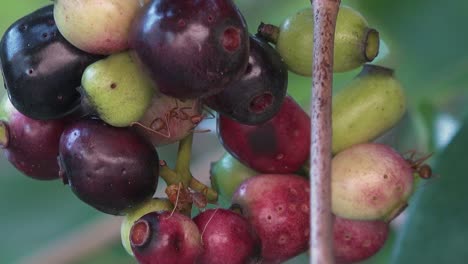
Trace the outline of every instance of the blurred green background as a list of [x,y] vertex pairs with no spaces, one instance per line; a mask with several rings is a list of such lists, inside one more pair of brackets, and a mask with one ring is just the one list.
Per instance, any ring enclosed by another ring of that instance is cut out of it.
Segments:
[[[436,177],[418,188],[405,217],[399,219],[393,227],[394,231],[384,250],[367,263],[465,263],[468,258],[468,196],[468,106],[468,30],[466,26],[468,2],[461,0],[409,0],[350,0],[343,3],[354,7],[363,13],[373,27],[379,30],[386,47],[377,60],[378,64],[395,68],[397,76],[404,84],[409,100],[409,110],[404,120],[381,140],[401,151],[416,150],[422,153],[435,152],[429,163],[434,166]],[[82,203],[60,182],[38,182],[22,176],[2,157],[0,161],[0,231],[4,238],[0,243],[0,263],[47,263],[48,257],[65,256],[62,260],[55,258],[56,263],[136,263],[122,249],[118,235],[119,219],[106,217]],[[278,24],[295,11],[309,5],[309,1],[301,0],[290,1],[274,0],[238,0],[239,7],[246,17],[251,32],[255,32],[260,21]],[[46,0],[3,0],[0,4],[0,34],[17,19],[50,2]],[[289,91],[306,109],[310,98],[310,79],[291,75]],[[348,82],[358,71],[335,75],[335,91]],[[289,263],[307,263],[307,258],[302,256]],[[170,148],[162,153],[172,153]]]

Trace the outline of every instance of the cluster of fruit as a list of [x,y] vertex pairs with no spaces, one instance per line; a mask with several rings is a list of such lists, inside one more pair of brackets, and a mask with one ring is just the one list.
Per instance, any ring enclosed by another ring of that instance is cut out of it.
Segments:
[[[180,1],[176,0],[91,0],[87,1],[55,0],[53,5],[46,6],[18,20],[7,30],[0,43],[1,67],[7,92],[0,104],[0,143],[9,161],[27,176],[43,180],[61,178],[82,201],[105,213],[126,216],[122,226],[123,246],[142,263],[279,263],[307,251],[309,242],[309,184],[308,180],[311,121],[306,112],[287,94],[288,70],[308,76],[312,73],[313,21],[311,8],[307,8],[290,17],[280,26],[261,24],[256,35],[250,35],[242,15],[231,0]],[[338,262],[349,263],[359,261],[376,253],[386,240],[389,222],[403,210],[414,188],[414,176],[430,177],[430,169],[419,160],[406,159],[385,145],[369,143],[395,125],[406,110],[404,91],[389,68],[366,64],[361,73],[333,98],[333,154],[332,169],[334,228],[334,251]],[[354,69],[375,58],[379,49],[379,35],[360,14],[348,7],[341,7],[336,25],[334,71],[339,72]],[[194,128],[203,120],[206,106],[217,112],[219,138],[229,153],[211,167],[212,187],[205,186],[191,175],[189,165]],[[158,155],[155,147],[179,142],[179,151],[175,169],[171,169]],[[232,200],[232,208],[203,210],[192,220],[190,216],[192,205],[203,208],[209,203],[216,203],[219,194]],[[153,198],[160,176],[167,182],[167,198]]]

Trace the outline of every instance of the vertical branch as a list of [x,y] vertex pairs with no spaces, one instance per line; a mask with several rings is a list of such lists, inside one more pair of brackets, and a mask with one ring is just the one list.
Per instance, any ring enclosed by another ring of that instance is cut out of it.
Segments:
[[332,225],[333,221],[331,211],[331,139],[332,135],[331,120],[332,92],[334,36],[336,21],[340,0],[310,0],[313,6],[314,18],[314,39],[312,95],[311,104],[311,120],[312,124],[311,143],[311,158],[310,162],[311,166],[310,176],[311,192],[311,210],[310,263],[317,264],[328,264],[334,262],[332,242]]

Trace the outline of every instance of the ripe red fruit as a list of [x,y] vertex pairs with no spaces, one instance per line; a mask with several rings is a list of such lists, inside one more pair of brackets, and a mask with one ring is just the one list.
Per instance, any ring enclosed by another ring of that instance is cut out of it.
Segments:
[[110,214],[124,214],[126,210],[139,204],[153,195],[156,189],[159,172],[159,162],[158,155],[153,146],[128,128],[120,128],[112,127],[97,119],[84,119],[76,122],[67,127],[63,133],[60,140],[59,155],[60,165],[63,172],[64,181],[69,184],[75,194],[83,201],[101,211]]
[[251,224],[259,237],[261,241],[261,255],[264,261],[268,263],[279,263],[291,258],[304,252],[308,249],[309,241],[309,198],[310,192],[308,180],[299,176],[291,174],[263,174],[248,179],[240,185],[234,194],[232,200],[233,207],[239,207],[242,213],[248,220]]
[[5,94],[0,104],[0,120],[3,120],[7,134],[0,137],[5,139],[3,147],[5,155],[10,162],[20,171],[30,177],[41,180],[51,180],[59,178],[59,168],[57,161],[60,137],[65,127],[66,123],[64,119],[50,120],[34,120],[22,114],[13,107]]
[[249,222],[242,216],[232,211],[224,209],[211,209],[203,212],[194,218],[194,221],[200,230],[201,234],[204,251],[197,261],[197,263],[204,264],[239,264],[254,263],[259,252],[259,241]]
[[260,125],[252,126],[239,123],[221,115],[218,119],[218,131],[219,137],[225,149],[243,163],[256,171],[264,173],[293,173],[300,169],[309,156],[310,146],[310,118],[304,111],[292,98],[288,96],[284,100],[279,112],[270,120]]
[[202,247],[200,233],[194,222],[186,216],[176,212],[172,213],[167,211],[160,211],[147,214],[135,222],[130,232],[130,240],[133,253],[140,264],[193,264],[202,252]]
[[221,91],[226,85],[242,76],[247,66],[249,49],[249,38],[246,24],[240,12],[231,0],[214,0],[196,1],[174,0],[156,0],[146,5],[135,19],[130,36],[130,45],[133,49],[156,83],[157,87],[163,93],[178,98],[195,98],[212,94]]
[[385,244],[389,231],[389,224],[383,221],[362,221],[345,219],[340,217],[336,217],[333,226],[334,249],[335,259],[337,263],[353,263],[367,259],[377,253]]

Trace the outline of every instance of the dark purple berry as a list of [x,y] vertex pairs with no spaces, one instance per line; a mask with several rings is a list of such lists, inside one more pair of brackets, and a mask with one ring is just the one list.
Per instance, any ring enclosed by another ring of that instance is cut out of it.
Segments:
[[5,85],[12,103],[19,111],[30,118],[39,119],[55,119],[65,116],[79,106],[80,100],[80,95],[76,88],[80,86],[82,74],[86,67],[101,57],[88,54],[76,48],[66,41],[56,27],[53,16],[53,6],[50,5],[37,10],[15,22],[5,33],[0,43],[0,53],[1,67],[3,71]]
[[194,264],[199,255],[202,253],[202,244],[199,230],[193,221],[188,217],[176,212],[160,211],[147,214],[140,218],[133,226],[130,232],[130,241],[133,253],[140,264],[164,264],[168,263],[175,264]]
[[258,257],[260,244],[258,238],[249,222],[239,214],[229,210],[223,209],[210,209],[201,213],[193,219],[195,223],[198,227],[201,233],[204,251],[196,263],[205,264],[237,264],[256,263],[255,261]]
[[159,170],[159,161],[157,152],[152,146],[133,131],[128,128],[120,128],[112,127],[97,119],[85,119],[74,123],[66,128],[60,139],[60,164],[64,174],[64,181],[69,184],[73,191],[80,199],[99,210],[109,214],[124,214],[126,210],[135,206],[153,195],[156,189]]
[[59,168],[57,161],[60,137],[65,127],[66,123],[65,119],[49,120],[34,120],[18,112],[9,101],[5,94],[0,104],[0,119],[4,123],[2,128],[5,133],[0,135],[0,139],[6,158],[20,171],[30,177],[41,180],[50,180],[59,178]]
[[130,36],[130,46],[134,49],[137,56],[148,71],[162,93],[178,98],[195,98],[213,94],[222,90],[226,85],[242,76],[247,66],[248,61],[249,45],[247,26],[240,12],[231,0],[211,0],[197,1],[175,0],[155,0],[145,6],[140,14],[135,18]]
[[294,100],[290,97],[285,97],[282,105],[278,113],[270,120],[262,124],[254,126],[242,124],[224,116],[220,115],[218,119],[218,131],[220,139],[225,149],[243,163],[256,171],[264,173],[290,173],[297,172],[309,157],[310,141],[310,118]]
[[254,125],[266,122],[274,116],[279,110],[286,94],[288,77],[287,72],[287,68],[276,50],[267,43],[251,35],[250,40],[250,48],[249,63],[245,72],[242,78],[233,82],[219,93],[204,99],[204,103],[212,109],[241,123]]

